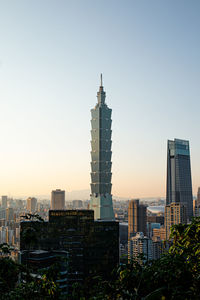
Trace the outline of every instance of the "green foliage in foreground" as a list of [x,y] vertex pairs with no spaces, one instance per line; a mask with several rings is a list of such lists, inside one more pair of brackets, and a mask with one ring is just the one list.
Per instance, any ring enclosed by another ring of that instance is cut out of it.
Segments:
[[85,286],[74,285],[72,293],[68,296],[61,296],[59,288],[56,282],[57,270],[52,269],[39,279],[34,279],[27,273],[26,284],[18,284],[18,275],[22,272],[23,267],[15,263],[8,258],[0,259],[0,299],[4,299],[8,300],[15,299],[59,299],[106,300],[127,300],[131,299],[136,300],[166,300],[170,299],[179,300],[190,300],[200,299],[200,218],[195,218],[190,225],[174,225],[171,232],[171,238],[173,238],[173,244],[168,253],[164,255],[161,259],[147,263],[142,266],[135,261],[130,264],[121,266],[113,271],[109,281],[104,281],[99,277],[95,277],[86,281]]
[[[29,270],[26,267],[16,263],[7,257],[0,259],[0,300],[30,300],[35,299],[39,300],[46,299],[60,299],[60,292],[57,282],[56,284],[56,279],[59,277],[58,272],[59,274],[57,265],[54,266],[45,271],[40,275],[36,278],[32,277]],[[23,277],[22,283],[19,283],[19,279],[22,275]],[[23,283],[24,279],[26,283]]]

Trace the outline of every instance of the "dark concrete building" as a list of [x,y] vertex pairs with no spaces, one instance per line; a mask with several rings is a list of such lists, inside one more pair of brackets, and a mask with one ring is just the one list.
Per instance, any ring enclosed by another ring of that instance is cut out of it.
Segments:
[[152,216],[147,216],[147,223],[160,223],[160,225],[164,225],[164,216],[150,215]]
[[94,221],[94,212],[91,210],[49,210],[49,222],[25,221],[21,221],[20,242],[20,250],[23,251],[41,250],[52,251],[60,250],[68,252],[68,281],[70,286],[75,282],[84,282],[87,278],[96,274],[100,275],[104,278],[109,277],[110,272],[119,264],[119,223],[114,221]]
[[[41,272],[49,269],[52,265],[56,264],[56,265],[58,269],[58,277],[60,277],[56,280],[63,295],[68,293],[68,253],[65,251],[52,251],[38,250],[34,250],[32,251],[21,251],[20,256],[20,263],[21,263],[27,266],[31,272],[32,276],[40,278],[41,276]],[[21,280],[26,281],[26,274],[22,274]]]
[[128,244],[128,223],[122,222],[124,223],[119,223],[119,232],[120,244]]

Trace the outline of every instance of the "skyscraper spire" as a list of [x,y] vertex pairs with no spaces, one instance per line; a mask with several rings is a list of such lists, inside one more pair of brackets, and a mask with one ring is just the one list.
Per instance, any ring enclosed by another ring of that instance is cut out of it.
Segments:
[[105,104],[105,100],[106,94],[104,91],[103,85],[102,72],[100,75],[100,84],[99,91],[97,93],[98,103],[99,105],[103,105]]
[[100,76],[101,80],[101,85],[99,86],[103,87],[103,85],[102,74],[102,72]]
[[92,137],[91,144],[92,149],[91,154],[92,161],[91,162],[91,194],[90,209],[94,209],[94,215],[95,219],[110,220],[114,220],[114,215],[111,190],[112,186],[111,180],[112,174],[111,169],[112,165],[111,158],[112,154],[111,147],[112,142],[111,137],[112,132],[111,127],[112,120],[111,119],[111,114],[112,110],[105,104],[105,93],[103,89],[102,73],[100,77],[101,82],[100,83],[101,85],[97,94],[98,102],[95,107],[95,108],[91,110],[92,117],[91,124],[92,125],[91,136]]

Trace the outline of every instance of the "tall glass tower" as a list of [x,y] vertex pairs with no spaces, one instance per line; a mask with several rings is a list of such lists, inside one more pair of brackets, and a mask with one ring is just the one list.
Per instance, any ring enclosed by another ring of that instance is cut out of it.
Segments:
[[191,219],[193,212],[193,203],[192,188],[191,171],[190,160],[189,141],[175,139],[174,141],[168,140],[167,155],[167,180],[166,203],[167,205],[173,202],[176,202],[185,204],[187,208],[187,218]]
[[90,209],[94,210],[94,219],[113,220],[114,218],[111,190],[112,185],[111,182],[111,175],[112,177],[111,168],[112,164],[111,159],[112,152],[111,151],[111,133],[112,135],[111,126],[111,114],[112,110],[108,108],[105,102],[106,93],[104,91],[102,81],[102,73],[101,76],[101,84],[97,93],[98,102],[95,107],[91,112],[92,117],[91,124],[92,128],[91,133],[91,160],[91,192]]

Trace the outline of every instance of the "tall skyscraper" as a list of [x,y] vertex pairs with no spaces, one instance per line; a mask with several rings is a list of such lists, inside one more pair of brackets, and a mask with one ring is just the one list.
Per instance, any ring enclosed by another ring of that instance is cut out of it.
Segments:
[[29,197],[27,200],[27,210],[32,213],[36,212],[37,210],[37,199],[33,197]]
[[128,213],[128,235],[129,239],[133,236],[138,232],[143,232],[144,235],[148,234],[147,233],[147,225],[146,206],[144,205],[139,203],[139,199],[134,199],[136,200],[132,200],[129,202]]
[[64,210],[65,208],[65,192],[64,190],[56,189],[57,190],[53,190],[51,194],[51,209],[54,210]]
[[14,221],[14,209],[11,207],[10,207],[6,209],[6,221]]
[[200,186],[198,189],[197,195],[197,199],[193,200],[193,213],[194,217],[199,217],[200,215]]
[[101,84],[98,91],[97,96],[98,102],[95,107],[95,108],[91,110],[92,119],[91,122],[92,127],[91,134],[92,139],[91,144],[91,160],[91,194],[90,209],[94,210],[94,219],[110,220],[114,220],[114,214],[112,201],[111,188],[112,188],[111,179],[112,174],[111,171],[111,165],[112,167],[111,158],[112,153],[111,150],[111,121],[111,114],[112,110],[106,105],[105,100],[106,94],[103,87],[102,80],[102,73],[101,76]]
[[199,217],[200,215],[200,205],[197,199],[194,199],[193,202],[193,216],[195,217]]
[[197,198],[197,204],[200,205],[200,187],[198,187]]
[[7,208],[7,196],[2,196],[2,208]]
[[191,171],[190,160],[189,141],[175,139],[174,141],[168,140],[167,155],[167,180],[166,203],[167,205],[173,202],[178,203],[184,203],[187,207],[187,213],[188,219],[191,219],[193,212],[193,203],[192,188]]

